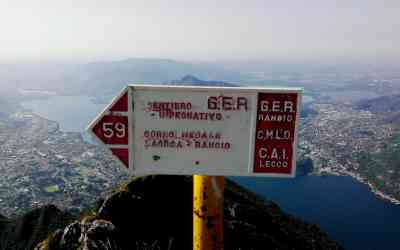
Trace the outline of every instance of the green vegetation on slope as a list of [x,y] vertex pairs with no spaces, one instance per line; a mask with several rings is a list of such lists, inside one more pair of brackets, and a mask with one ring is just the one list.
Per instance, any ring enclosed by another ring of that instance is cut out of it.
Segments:
[[398,181],[400,178],[400,128],[397,128],[394,134],[387,142],[386,141],[382,151],[376,153],[366,152],[361,153],[358,157],[358,159],[360,166],[360,174],[365,177],[376,187],[381,191],[388,194],[393,195],[396,199],[400,199],[400,184]]

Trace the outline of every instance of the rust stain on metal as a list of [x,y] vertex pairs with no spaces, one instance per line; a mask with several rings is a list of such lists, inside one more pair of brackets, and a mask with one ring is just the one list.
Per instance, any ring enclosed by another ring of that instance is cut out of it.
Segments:
[[224,243],[223,234],[223,201],[224,181],[224,177],[198,176],[194,176],[194,194],[193,219],[194,226],[193,237],[194,243],[193,245],[195,250],[223,250],[224,248],[223,241]]

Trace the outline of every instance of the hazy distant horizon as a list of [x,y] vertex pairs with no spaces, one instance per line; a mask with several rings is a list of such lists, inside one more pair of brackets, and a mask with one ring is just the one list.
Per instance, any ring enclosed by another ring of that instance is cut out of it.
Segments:
[[84,59],[69,60],[65,59],[56,59],[48,60],[40,59],[5,61],[0,60],[0,65],[14,65],[18,66],[29,65],[69,65],[73,66],[89,64],[106,63],[115,63],[133,60],[144,60],[142,61],[150,60],[155,62],[160,61],[169,61],[177,63],[185,63],[195,65],[212,65],[230,67],[230,66],[239,67],[252,67],[256,65],[261,66],[301,66],[299,67],[307,66],[311,66],[329,67],[333,66],[372,67],[386,67],[384,66],[400,67],[400,58],[355,58],[333,58],[311,59],[305,59],[289,60],[265,58],[266,59],[222,59],[210,58],[209,60],[172,58],[150,57],[119,57]]
[[256,0],[246,1],[232,0],[210,1],[157,0],[139,1],[105,1],[97,0],[75,1],[42,1],[0,0],[0,63],[43,62],[88,62],[118,60],[129,58],[164,58],[194,62],[233,61],[259,60],[299,62],[306,61],[331,62],[340,61],[361,62],[365,61],[378,62],[398,62],[400,57],[400,14],[400,1],[395,0],[379,1],[369,0],[341,1],[288,1]]

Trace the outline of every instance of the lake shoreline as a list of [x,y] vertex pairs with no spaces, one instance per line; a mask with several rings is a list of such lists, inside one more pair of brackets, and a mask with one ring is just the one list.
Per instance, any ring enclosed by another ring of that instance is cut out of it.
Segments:
[[349,171],[345,169],[335,170],[324,168],[324,169],[311,173],[317,176],[321,176],[325,174],[331,175],[334,176],[349,176],[361,183],[367,185],[369,190],[379,198],[392,204],[396,205],[400,205],[400,200],[397,199],[392,196],[381,191],[372,183],[365,178],[360,175],[360,174]]

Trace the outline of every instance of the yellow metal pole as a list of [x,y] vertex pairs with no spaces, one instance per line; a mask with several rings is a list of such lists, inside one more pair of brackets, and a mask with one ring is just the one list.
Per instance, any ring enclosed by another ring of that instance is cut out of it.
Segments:
[[194,175],[193,180],[193,250],[224,250],[223,227],[224,187],[224,176],[204,176]]

